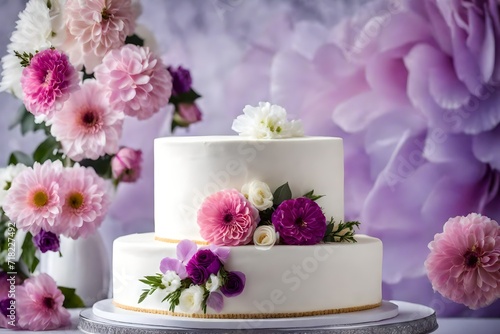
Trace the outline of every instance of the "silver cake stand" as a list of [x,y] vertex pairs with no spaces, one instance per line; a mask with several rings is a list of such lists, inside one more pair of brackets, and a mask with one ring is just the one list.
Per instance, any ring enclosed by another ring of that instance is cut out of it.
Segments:
[[92,334],[102,333],[125,334],[153,334],[166,333],[170,334],[207,333],[264,333],[268,334],[275,333],[334,334],[391,334],[395,333],[418,334],[431,333],[438,327],[434,310],[422,305],[399,301],[384,301],[380,307],[375,309],[349,313],[323,316],[280,319],[247,319],[243,320],[231,319],[203,319],[183,318],[134,312],[115,308],[110,299],[95,303],[93,309],[86,309],[81,312],[78,327],[82,332]]

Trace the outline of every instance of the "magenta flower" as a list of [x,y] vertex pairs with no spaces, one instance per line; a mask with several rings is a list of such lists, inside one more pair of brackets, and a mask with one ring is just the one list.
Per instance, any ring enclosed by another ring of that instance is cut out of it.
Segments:
[[167,257],[161,260],[160,267],[160,271],[165,274],[168,271],[174,271],[182,279],[189,277],[186,269],[186,265],[193,256],[197,251],[197,245],[192,241],[186,239],[179,242],[177,246],[176,251],[177,258],[173,258]]
[[46,253],[47,251],[51,251],[55,252],[59,251],[60,244],[60,240],[59,236],[51,232],[46,231],[42,229],[38,234],[33,237],[33,242],[38,249],[43,253]]
[[140,47],[129,44],[110,52],[104,57],[102,64],[95,69],[96,80],[110,91],[110,102],[114,108],[121,110],[127,115],[143,119],[149,118],[155,113],[168,104],[172,88],[172,79],[168,71],[163,65],[161,59],[157,57],[146,47]]
[[319,243],[324,237],[326,230],[326,218],[318,204],[310,199],[301,197],[284,201],[277,207],[272,216],[272,222],[281,239],[285,244],[294,245],[313,245]]
[[188,92],[191,88],[192,80],[191,75],[189,70],[184,68],[180,66],[176,69],[171,66],[167,68],[172,78],[172,95],[176,96]]
[[23,285],[18,287],[16,299],[16,303],[18,314],[18,324],[21,328],[31,330],[45,330],[56,329],[62,326],[69,324],[70,318],[70,314],[63,306],[64,297],[61,292],[57,287],[56,282],[48,275],[43,273],[36,276],[32,277],[24,281]]
[[221,263],[219,259],[211,250],[207,249],[200,249],[197,253],[196,252],[186,265],[186,269],[189,276],[195,284],[204,284],[207,280],[211,274],[217,275],[221,267]]
[[117,153],[111,160],[111,165],[113,177],[117,180],[121,182],[135,182],[139,178],[141,173],[142,155],[142,150],[136,150],[126,147],[122,147]]
[[91,159],[96,159],[105,154],[115,154],[118,150],[118,141],[121,135],[124,115],[121,111],[110,106],[109,101],[104,88],[98,84],[95,80],[86,80],[79,91],[73,93],[63,106],[62,110],[54,115],[51,130],[52,135],[61,142],[63,151],[69,157],[75,161],[79,161],[86,158]]
[[216,245],[226,245],[230,246],[243,245],[249,243],[252,239],[254,231],[259,220],[259,213],[241,193],[233,189],[222,190],[207,197],[202,204],[198,212],[197,221],[200,228],[200,235],[207,241]]
[[24,103],[27,109],[35,116],[37,120],[50,120],[54,112],[60,110],[63,104],[69,97],[70,93],[79,88],[79,79],[76,71],[65,54],[54,49],[48,49],[36,53],[31,60],[29,65],[23,71],[21,79],[21,84],[24,95]]
[[80,166],[77,164],[72,167],[65,168],[62,175],[62,189],[61,193],[62,209],[57,225],[57,232],[71,238],[76,239],[80,237],[86,237],[94,233],[97,228],[101,225],[105,217],[110,204],[111,204],[109,184],[103,179],[97,175],[93,168]]
[[41,229],[48,231],[55,231],[56,226],[56,222],[61,212],[60,182],[63,168],[61,161],[53,161],[47,160],[43,164],[35,163],[33,167],[25,170],[15,178],[8,192],[3,205],[3,209],[10,220],[16,223],[18,228],[24,231],[28,231],[35,235],[39,233]]
[[447,298],[467,306],[472,309],[476,309],[487,306],[500,297],[500,227],[497,222],[479,214],[472,213],[465,217],[458,216],[450,219],[444,224],[443,233],[436,234],[433,241],[429,243],[430,254],[425,262],[428,276],[434,289]]
[[227,276],[227,280],[224,285],[220,289],[220,290],[224,296],[228,297],[232,297],[237,296],[243,292],[245,286],[246,276],[242,272],[236,271],[232,272],[228,272]]
[[174,118],[175,122],[181,126],[187,127],[191,124],[198,122],[202,120],[202,114],[196,103],[178,103],[176,113],[174,114]]
[[94,69],[102,60],[105,55],[111,50],[119,48],[124,44],[126,37],[132,34],[135,29],[138,14],[131,0],[94,0],[92,1],[69,1],[64,5],[63,18],[65,28],[66,39],[60,47],[68,53],[73,64],[84,65],[87,73],[92,73]]

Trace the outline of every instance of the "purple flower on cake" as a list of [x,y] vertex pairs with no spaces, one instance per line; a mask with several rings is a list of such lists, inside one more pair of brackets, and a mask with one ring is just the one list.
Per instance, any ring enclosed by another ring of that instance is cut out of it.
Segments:
[[127,115],[135,117],[141,120],[149,118],[155,113],[168,104],[172,88],[172,79],[169,73],[162,63],[161,59],[150,52],[149,48],[128,44],[119,49],[113,50],[104,57],[102,64],[96,67],[95,74],[97,81],[110,91],[109,99],[113,108],[121,110]]
[[174,114],[174,119],[177,124],[185,127],[202,120],[202,114],[196,103],[178,103],[176,112]]
[[260,219],[258,211],[241,193],[234,189],[222,190],[207,197],[203,202],[198,212],[197,221],[200,228],[200,233],[203,238],[210,243],[217,245],[227,245],[234,246],[248,244],[252,239],[253,233]]
[[190,91],[192,83],[191,75],[189,70],[184,68],[181,66],[177,67],[177,69],[171,66],[167,68],[172,78],[172,95],[176,96]]
[[227,278],[225,283],[220,289],[223,295],[227,297],[234,297],[240,295],[244,289],[246,280],[246,276],[241,272],[237,271],[227,272]]
[[444,297],[465,305],[472,309],[477,309],[489,305],[500,297],[500,227],[497,222],[479,214],[472,213],[467,216],[458,216],[450,219],[444,224],[443,233],[436,234],[433,241],[429,243],[430,254],[425,262],[427,273],[434,290],[440,292]]
[[101,225],[110,204],[110,186],[105,180],[98,176],[93,168],[76,165],[64,169],[61,190],[62,211],[57,224],[56,231],[68,237],[75,239],[88,236],[95,232],[97,228]]
[[18,324],[21,328],[31,330],[46,330],[55,329],[68,324],[70,320],[70,314],[63,306],[64,297],[61,292],[57,287],[56,282],[48,275],[44,273],[34,276],[25,280],[22,286],[18,287],[16,299],[16,305],[18,312]]
[[207,306],[211,308],[215,311],[217,312],[221,312],[223,308],[224,304],[223,298],[222,294],[221,294],[217,292],[212,292],[208,297],[206,303]]
[[53,124],[51,128],[51,133],[62,145],[63,152],[76,162],[87,158],[92,159],[96,159],[106,154],[113,154],[117,152],[118,148],[118,141],[121,135],[124,115],[120,110],[111,107],[107,97],[105,89],[94,80],[86,80],[79,91],[74,92],[66,102],[61,111],[55,114],[52,120]]
[[40,232],[33,237],[33,241],[36,247],[43,253],[50,251],[56,252],[59,251],[60,243],[60,241],[59,236],[51,232],[46,231],[42,229]]
[[95,0],[93,1],[68,1],[64,6],[63,16],[66,38],[60,47],[68,53],[73,64],[84,65],[87,73],[92,73],[94,69],[102,60],[109,51],[121,47],[124,43],[127,36],[131,35],[134,31],[138,14],[131,0]]
[[272,222],[281,239],[285,244],[294,245],[313,245],[319,243],[323,238],[325,234],[327,225],[326,218],[323,213],[320,206],[312,200],[307,198],[301,197],[284,201],[278,206],[272,216]]
[[11,186],[3,204],[3,210],[10,220],[16,223],[17,227],[22,230],[30,232],[34,235],[38,234],[42,228],[47,231],[53,231],[58,217],[61,211],[60,182],[63,169],[61,161],[53,161],[47,160],[42,164],[35,162],[33,168],[28,168],[17,176]]
[[24,68],[20,82],[23,90],[24,99],[23,101],[28,111],[35,115],[35,119],[39,121],[50,119],[55,111],[60,110],[63,104],[69,97],[70,93],[79,88],[79,79],[76,71],[65,54],[53,49],[48,49],[39,52],[33,56],[28,66]]
[[117,180],[121,182],[134,182],[139,178],[141,174],[142,154],[142,150],[136,150],[126,147],[122,147],[117,153],[111,160],[112,176]]
[[218,273],[221,267],[221,263],[219,259],[211,250],[207,249],[199,249],[193,256],[189,261],[187,265],[188,271],[189,274],[189,268],[194,266],[197,267],[204,267],[209,275]]

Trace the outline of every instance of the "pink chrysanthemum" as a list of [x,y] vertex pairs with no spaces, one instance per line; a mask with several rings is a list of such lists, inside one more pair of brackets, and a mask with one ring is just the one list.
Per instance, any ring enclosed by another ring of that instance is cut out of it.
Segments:
[[26,107],[39,121],[46,120],[50,120],[54,111],[60,110],[63,104],[68,98],[70,93],[79,87],[78,82],[79,79],[76,71],[65,54],[53,49],[47,49],[34,55],[29,64],[23,71],[21,78],[21,84],[24,96],[24,103]]
[[248,244],[252,239],[254,231],[260,218],[258,211],[241,193],[233,189],[226,189],[213,194],[207,197],[202,204],[198,212],[197,220],[200,227],[200,235],[207,241],[212,244],[234,246]]
[[68,325],[70,320],[70,314],[63,306],[64,297],[61,292],[57,287],[56,282],[48,275],[43,273],[30,278],[24,281],[23,285],[18,288],[16,299],[16,304],[18,312],[18,323],[21,328],[31,330],[47,330],[56,329],[62,326]]
[[119,49],[109,52],[104,58],[102,64],[96,67],[95,74],[97,81],[110,90],[110,102],[118,109],[123,110],[125,114],[136,117],[139,119],[146,119],[150,117],[162,107],[168,104],[172,88],[172,79],[170,74],[160,59],[150,52],[149,48],[128,44]]
[[61,142],[64,153],[73,160],[79,161],[85,158],[96,159],[105,154],[114,154],[118,149],[118,141],[121,135],[123,120],[123,113],[111,107],[105,93],[105,90],[94,80],[86,80],[79,91],[74,92],[66,102],[61,111],[55,114],[52,121],[51,133],[57,140]]
[[487,306],[500,297],[500,227],[497,222],[479,214],[472,213],[465,217],[458,216],[450,219],[445,223],[443,233],[436,234],[433,241],[429,245],[431,252],[424,263],[434,290],[451,300],[465,305],[472,309],[476,309]]
[[135,21],[137,14],[136,9],[132,4],[132,0],[100,0],[86,1],[70,0],[65,3],[64,17],[64,21],[66,28],[66,41],[60,46],[68,52],[72,63],[84,65],[88,73],[93,72],[94,68],[100,63],[108,51],[121,47],[124,43],[126,37],[134,32],[136,23]]
[[87,168],[77,165],[66,168],[63,172],[61,197],[62,205],[62,212],[58,222],[58,232],[68,237],[75,239],[82,237],[86,237],[94,232],[101,224],[107,212],[110,202],[109,188],[105,181],[97,175],[93,168]]
[[53,231],[56,220],[61,211],[60,190],[60,180],[63,167],[61,161],[53,161],[48,160],[42,164],[35,163],[33,168],[28,168],[15,178],[6,196],[3,208],[9,219],[17,224],[17,228],[30,232],[34,235],[38,234],[42,228],[47,231]]

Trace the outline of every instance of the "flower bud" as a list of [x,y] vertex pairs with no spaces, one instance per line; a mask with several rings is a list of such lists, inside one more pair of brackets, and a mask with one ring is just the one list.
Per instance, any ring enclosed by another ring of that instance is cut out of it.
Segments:
[[124,182],[134,182],[140,177],[142,160],[142,150],[136,150],[126,147],[120,149],[116,155],[112,158],[111,163],[113,177],[119,181]]

